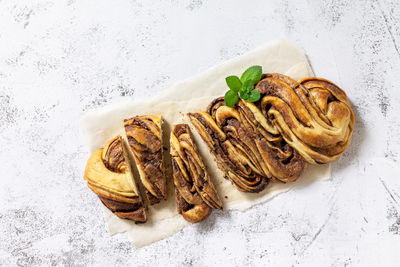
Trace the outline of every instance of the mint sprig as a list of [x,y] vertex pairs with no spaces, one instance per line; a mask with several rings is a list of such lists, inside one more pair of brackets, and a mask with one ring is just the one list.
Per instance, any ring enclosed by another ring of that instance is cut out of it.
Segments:
[[241,75],[240,79],[236,76],[229,76],[225,79],[227,84],[230,89],[226,93],[224,98],[226,106],[233,107],[238,101],[240,95],[240,98],[249,102],[254,102],[260,100],[260,93],[254,89],[254,85],[259,82],[262,76],[262,66],[251,66]]

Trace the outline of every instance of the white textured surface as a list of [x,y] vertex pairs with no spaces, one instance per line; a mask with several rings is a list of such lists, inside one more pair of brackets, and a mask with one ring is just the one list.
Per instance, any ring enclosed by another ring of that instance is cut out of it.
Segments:
[[[151,1],[26,1],[0,0],[0,139],[1,147],[0,210],[0,265],[11,266],[64,265],[68,266],[91,265],[109,266],[118,265],[144,266],[150,264],[208,266],[212,264],[238,265],[369,266],[398,266],[400,262],[400,165],[400,92],[398,80],[400,76],[400,1],[260,1]],[[284,37],[302,47],[308,55],[317,75],[332,80],[345,89],[354,106],[357,115],[354,135],[349,149],[340,160],[333,165],[333,180],[298,188],[245,212],[214,212],[206,222],[189,227],[172,237],[136,251],[124,235],[109,237],[104,227],[101,205],[96,197],[88,191],[82,179],[83,168],[88,155],[78,132],[78,119],[85,110],[112,102],[121,96],[149,96],[161,89],[272,39]]]

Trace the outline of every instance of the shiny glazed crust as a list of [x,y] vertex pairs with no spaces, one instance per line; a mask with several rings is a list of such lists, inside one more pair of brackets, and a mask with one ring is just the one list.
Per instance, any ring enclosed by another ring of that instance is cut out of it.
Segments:
[[129,145],[133,153],[140,176],[141,181],[145,189],[146,196],[151,206],[152,205],[158,203],[163,199],[166,199],[166,183],[163,164],[163,154],[162,131],[161,125],[162,121],[161,115],[157,116],[137,116],[124,120],[124,125]]
[[87,180],[88,186],[94,193],[96,193],[104,205],[119,217],[137,222],[146,222],[147,218],[142,200],[139,194],[127,161],[124,151],[123,142],[121,136],[117,136],[108,142],[104,149],[99,149],[94,152],[89,159],[86,166],[84,177]]
[[261,93],[260,107],[271,128],[279,132],[288,144],[299,152],[306,161],[313,164],[318,164],[327,163],[339,158],[349,145],[354,126],[354,113],[350,104],[344,91],[330,81],[319,78],[306,78],[302,79],[297,82],[284,75],[275,73],[264,75],[262,80],[256,85],[256,89]]
[[208,217],[212,208],[217,209],[222,209],[222,203],[218,196],[215,188],[210,179],[209,175],[203,162],[191,137],[191,133],[187,124],[178,124],[173,127],[170,139],[171,155],[177,207],[178,212],[189,222],[198,222],[203,220]]

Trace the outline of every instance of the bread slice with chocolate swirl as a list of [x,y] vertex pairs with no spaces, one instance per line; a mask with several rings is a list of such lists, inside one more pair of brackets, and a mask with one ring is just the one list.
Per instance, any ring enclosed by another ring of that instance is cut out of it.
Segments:
[[176,196],[177,210],[187,221],[195,223],[203,220],[207,218],[213,209],[222,209],[222,203],[210,178],[203,161],[200,156],[191,136],[190,127],[186,124],[178,124],[173,127],[170,138],[170,151],[172,162],[174,183]]
[[115,214],[121,218],[132,220],[136,222],[146,222],[147,219],[144,205],[137,187],[135,183],[133,175],[131,171],[128,157],[121,136],[117,136],[108,142],[104,148],[98,149],[91,155],[87,163],[84,176],[88,186],[92,191],[98,195],[103,204]]
[[150,204],[153,205],[159,202],[167,197],[166,190],[166,181],[164,173],[163,158],[162,122],[161,114],[157,116],[147,115],[145,116],[137,116],[124,120],[124,126],[129,145],[132,152],[140,175],[140,179],[144,187],[146,196]]

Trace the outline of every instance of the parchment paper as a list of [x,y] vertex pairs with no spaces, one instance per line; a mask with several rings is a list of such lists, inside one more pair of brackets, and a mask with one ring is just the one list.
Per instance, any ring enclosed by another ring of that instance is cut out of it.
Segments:
[[[155,114],[162,114],[165,121],[165,145],[169,144],[169,132],[172,125],[177,123],[188,122],[186,113],[205,109],[210,102],[216,97],[223,96],[227,89],[224,78],[230,75],[240,75],[246,68],[252,65],[262,65],[264,73],[269,72],[277,72],[289,75],[295,79],[314,76],[306,57],[302,51],[293,45],[283,40],[277,40],[268,43],[247,53],[212,68],[196,76],[161,91],[153,100],[145,102],[138,99],[127,99],[102,108],[89,111],[81,118],[81,127],[91,152],[98,148],[103,147],[106,142],[117,134],[124,135],[123,124],[123,119],[138,115]],[[300,178],[295,183],[271,183],[262,193],[254,194],[239,192],[228,180],[224,179],[207,147],[189,122],[196,143],[220,195],[224,205],[224,210],[245,210],[256,204],[264,202],[296,186],[303,185],[318,180],[326,180],[330,178],[330,165],[309,166]],[[142,247],[172,235],[189,225],[176,211],[175,200],[172,178],[168,175],[168,200],[149,208],[149,221],[144,224],[136,224],[130,221],[121,219],[111,213],[108,209],[104,207],[105,221],[110,234],[128,232],[135,246]],[[167,174],[171,171],[167,163]]]

